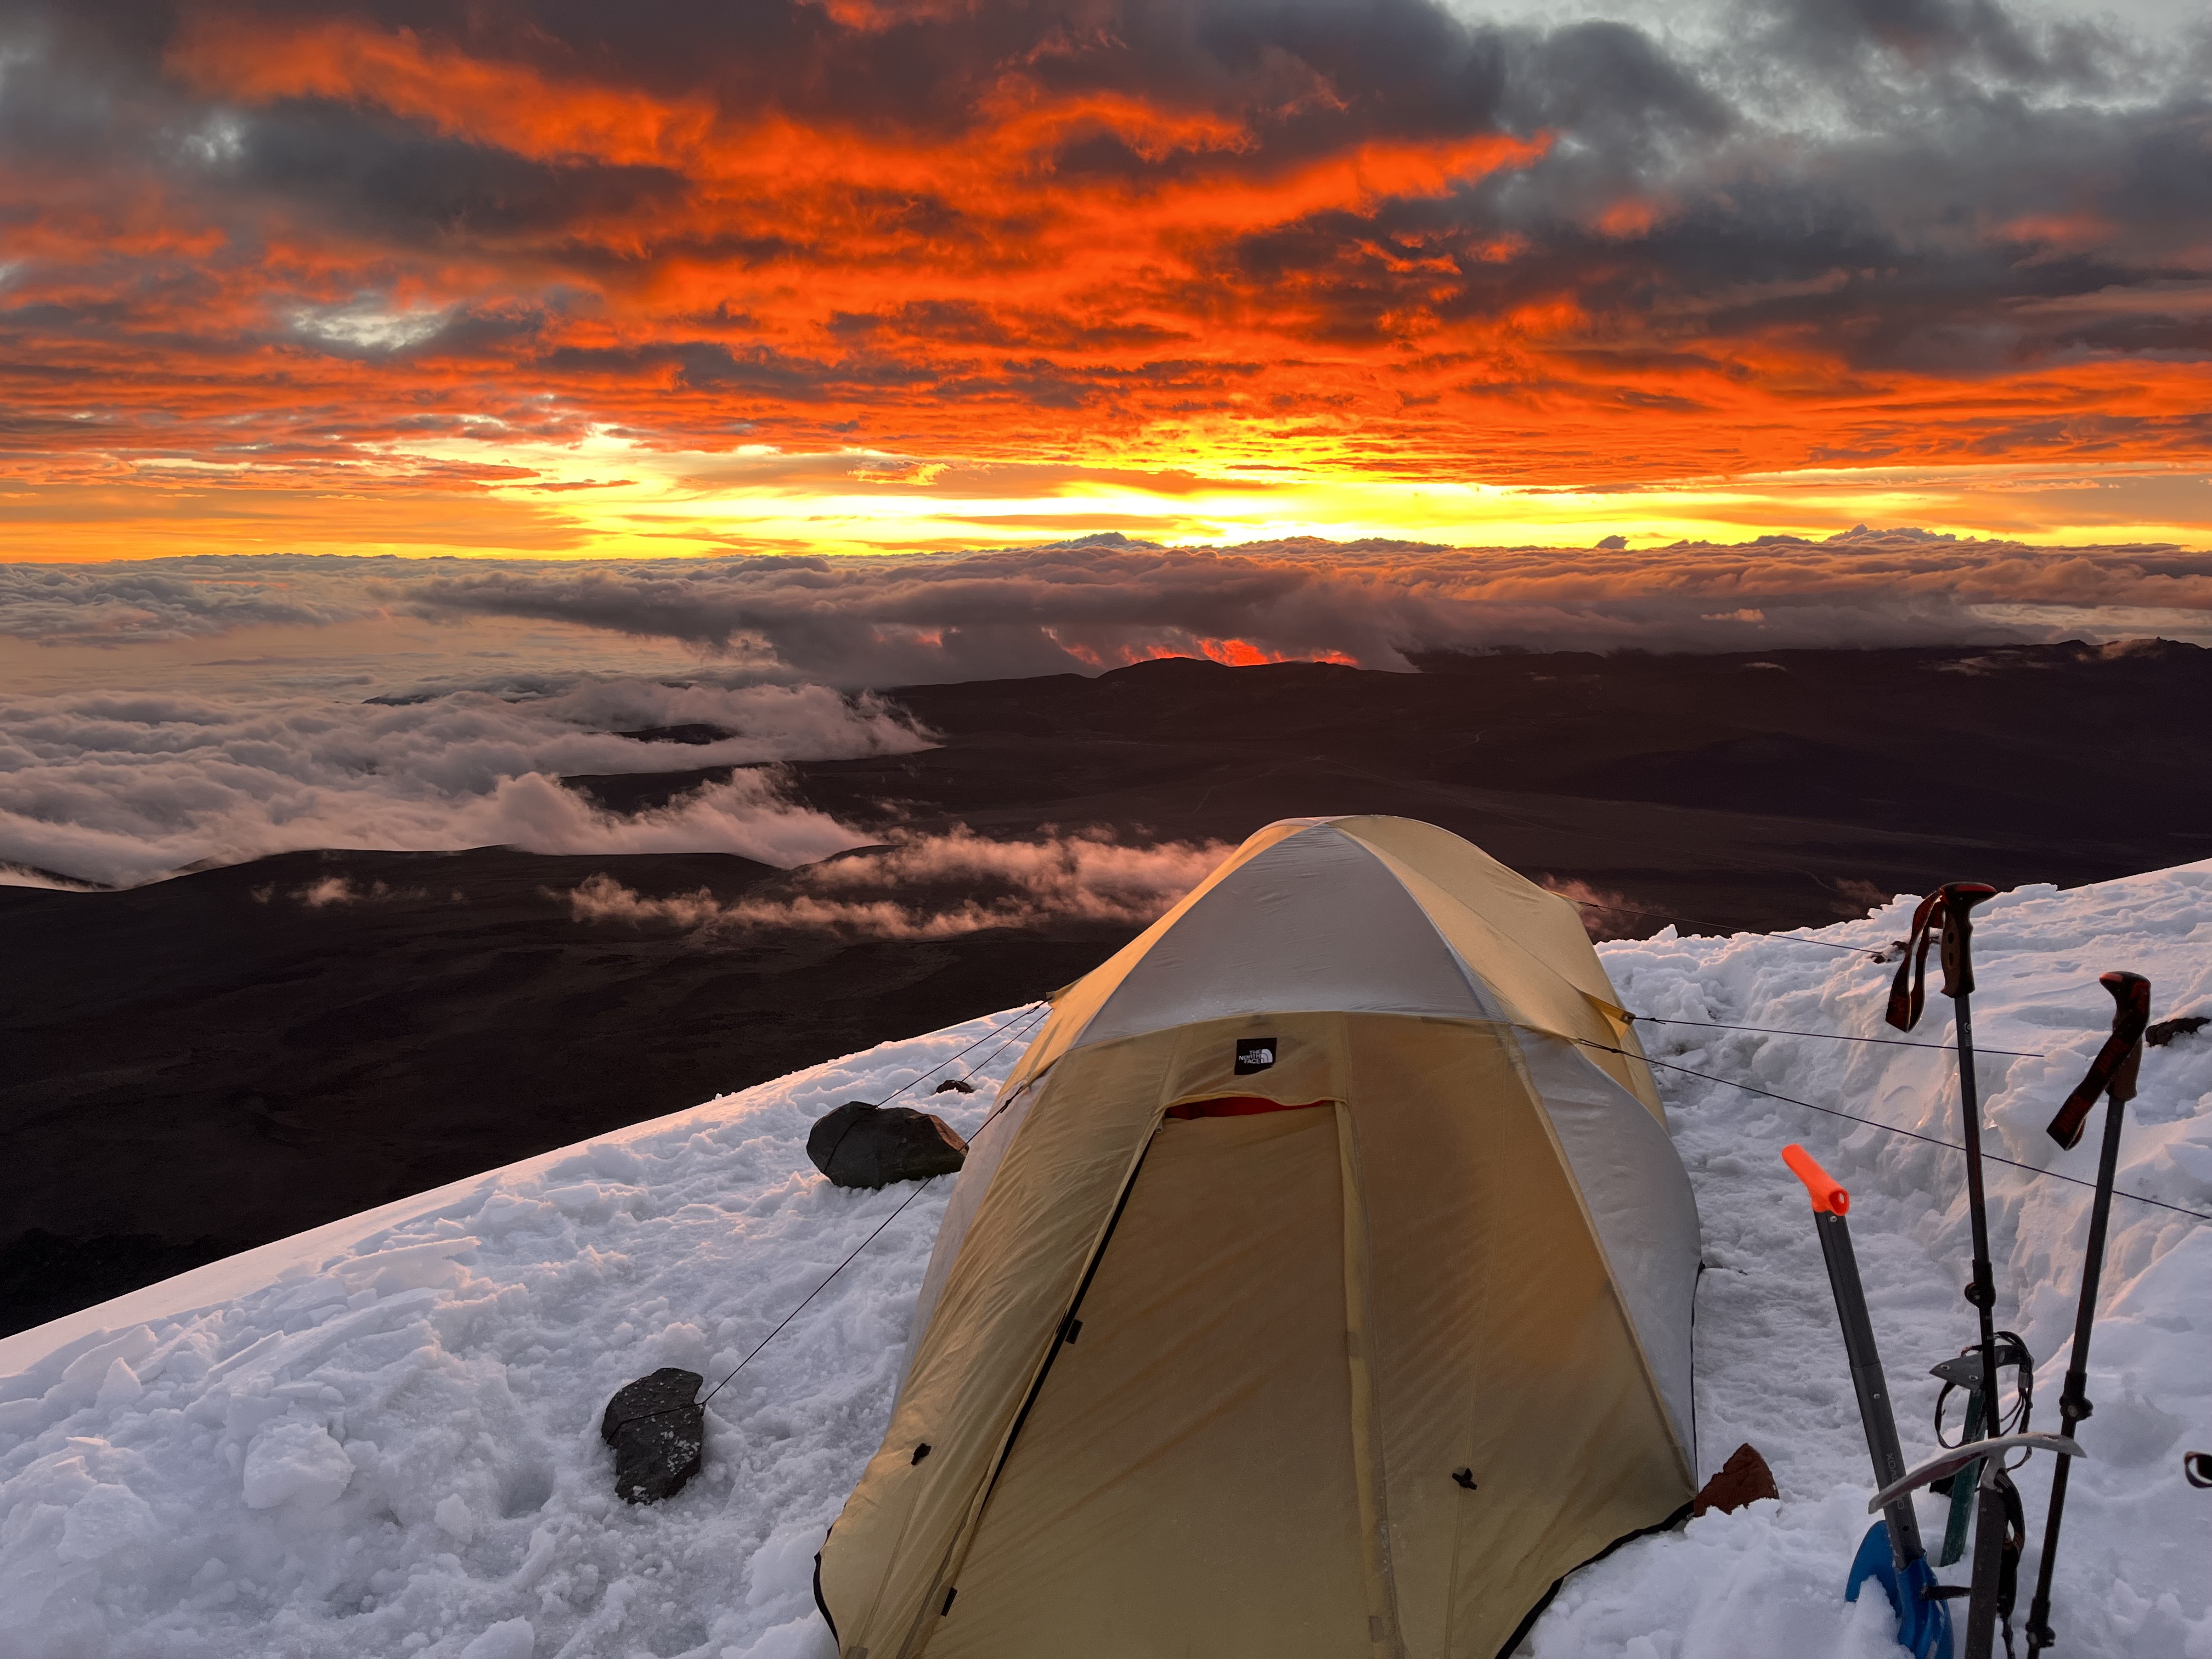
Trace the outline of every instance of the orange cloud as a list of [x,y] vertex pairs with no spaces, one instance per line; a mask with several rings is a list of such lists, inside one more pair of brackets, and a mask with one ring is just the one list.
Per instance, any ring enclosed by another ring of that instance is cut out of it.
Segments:
[[167,58],[170,69],[196,90],[227,100],[264,105],[283,99],[319,98],[374,105],[436,131],[490,144],[541,160],[580,155],[617,165],[679,164],[700,153],[717,125],[713,106],[696,101],[666,102],[638,90],[577,80],[560,83],[526,66],[478,58],[452,45],[428,46],[410,28],[385,32],[338,21],[271,28],[260,19],[203,14],[192,18]]
[[[2185,87],[1989,145],[1967,118],[1943,131],[1944,46],[1862,40],[1852,48],[1930,100],[1929,137],[1808,131],[1766,143],[1724,97],[1728,76],[1618,24],[1519,30],[1461,23],[1425,0],[1255,13],[1207,0],[1148,9],[777,0],[674,27],[508,7],[459,15],[206,1],[138,56],[63,30],[9,83],[18,138],[0,140],[0,201],[11,232],[0,289],[0,383],[12,416],[0,462],[0,516],[30,556],[222,549],[242,535],[298,545],[570,551],[957,544],[980,526],[1142,526],[1164,535],[1695,532],[1735,522],[1821,530],[1873,514],[2063,539],[2094,522],[2167,537],[2212,526],[2203,373],[2212,346],[2205,204],[2128,185],[2192,130]],[[1021,467],[1074,481],[990,500],[957,481]],[[99,144],[32,140],[96,102],[112,114]],[[2073,59],[2017,49],[2006,71],[2059,85]],[[1744,52],[1814,53],[1780,21]],[[753,463],[770,453],[815,474],[772,485]]]

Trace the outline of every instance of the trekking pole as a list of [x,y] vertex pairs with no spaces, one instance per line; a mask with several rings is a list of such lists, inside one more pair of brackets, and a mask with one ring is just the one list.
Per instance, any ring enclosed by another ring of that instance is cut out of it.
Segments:
[[[1918,1021],[1924,1001],[1924,969],[1931,933],[1940,931],[1942,993],[1954,1000],[1972,1249],[1972,1276],[1964,1295],[1978,1313],[1984,1419],[1993,1423],[1997,1394],[1994,1279],[1989,1241],[1971,1018],[1971,994],[1974,988],[1971,954],[1971,908],[1995,896],[1996,889],[1983,884],[1951,883],[1923,900],[1913,919],[1911,936],[1892,988],[1887,1021],[1907,1031]],[[2006,1540],[2004,1473],[1986,1462],[1975,1485],[1977,1502],[1972,1585],[1967,1622],[1966,1659],[1991,1659]]]
[[[1838,1311],[1877,1488],[1888,1487],[1906,1474],[1888,1395],[1845,1218],[1850,1197],[1802,1146],[1792,1143],[1783,1150],[1783,1158],[1808,1189]],[[1899,1621],[1898,1640],[1917,1659],[1950,1659],[1952,1634],[1948,1611],[1928,1563],[1910,1492],[1890,1504],[1862,1541],[1847,1583],[1845,1599],[1855,1601],[1866,1579],[1875,1578],[1887,1594]]]
[[[2135,1096],[2143,1036],[2148,1024],[2151,988],[2148,978],[2132,972],[2113,971],[2100,977],[2116,1005],[2111,1034],[2083,1080],[2063,1105],[2047,1131],[2063,1149],[2078,1145],[2086,1120],[2101,1093],[2108,1101],[2085,1254],[2080,1302],[2069,1363],[2061,1398],[2062,1436],[2069,1438],[2094,1409],[2086,1394],[2086,1369],[2095,1313],[2126,1102]],[[2060,1456],[2054,1472],[2037,1582],[2026,1628],[2030,1655],[2051,1646],[2057,1638],[2048,1621],[2056,1556],[2072,1459]]]

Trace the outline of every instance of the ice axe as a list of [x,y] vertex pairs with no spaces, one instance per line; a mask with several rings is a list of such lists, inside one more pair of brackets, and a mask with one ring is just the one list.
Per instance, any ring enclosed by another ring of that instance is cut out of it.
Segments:
[[[1972,1277],[1963,1293],[1978,1314],[1983,1399],[1992,1413],[1997,1399],[1997,1358],[1993,1310],[1996,1297],[1989,1240],[1971,1017],[1971,994],[1974,988],[1971,953],[1972,908],[1995,896],[1996,889],[1983,884],[1951,882],[1923,900],[1913,918],[1908,945],[1893,984],[1886,1018],[1895,1029],[1911,1030],[1923,1010],[1925,966],[1930,943],[1939,939],[1943,994],[1954,1000],[1972,1249]],[[1967,1619],[1966,1659],[1991,1659],[2004,1570],[2007,1480],[2002,1470],[1991,1468],[1975,1484],[1977,1503],[1972,1585]]]
[[[1838,1316],[1877,1486],[1887,1487],[1906,1474],[1885,1379],[1847,1225],[1850,1195],[1799,1144],[1784,1148],[1783,1158],[1808,1189]],[[1847,1579],[1846,1599],[1855,1601],[1869,1578],[1881,1583],[1897,1614],[1899,1642],[1917,1659],[1951,1659],[1953,1638],[1949,1613],[1926,1557],[1910,1493],[1889,1504],[1862,1541]]]
[[[2075,1328],[2061,1401],[2062,1434],[2069,1438],[2094,1409],[2086,1394],[2086,1367],[2094,1324],[2126,1102],[2134,1097],[2144,1034],[2150,1021],[2150,981],[2130,971],[2105,973],[2099,981],[2116,1002],[2111,1033],[2085,1076],[2047,1127],[2060,1147],[2069,1150],[2078,1144],[2087,1116],[2100,1095],[2108,1100],[2088,1231]],[[2037,1581],[2026,1628],[2031,1656],[2052,1645],[2057,1638],[2048,1621],[2056,1556],[2072,1459],[2061,1455],[2054,1472]]]

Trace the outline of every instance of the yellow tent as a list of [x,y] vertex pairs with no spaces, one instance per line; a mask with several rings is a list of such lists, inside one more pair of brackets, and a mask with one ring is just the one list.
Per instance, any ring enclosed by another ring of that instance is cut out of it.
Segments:
[[1445,831],[1402,818],[1285,820],[1260,832],[1162,921],[1060,996],[973,1146],[939,1233],[890,1427],[823,1548],[818,1585],[845,1659],[1310,1659],[1496,1655],[1562,1575],[1629,1533],[1666,1521],[1692,1493],[1690,1320],[1699,1245],[1697,1212],[1643,1060],[1577,1043],[1638,1048],[1573,908]]

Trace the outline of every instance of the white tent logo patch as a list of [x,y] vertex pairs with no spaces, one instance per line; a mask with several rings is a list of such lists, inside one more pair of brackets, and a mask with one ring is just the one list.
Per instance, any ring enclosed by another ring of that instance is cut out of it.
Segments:
[[1248,1075],[1269,1068],[1276,1062],[1276,1041],[1273,1036],[1239,1040],[1235,1045],[1233,1067],[1235,1075]]

